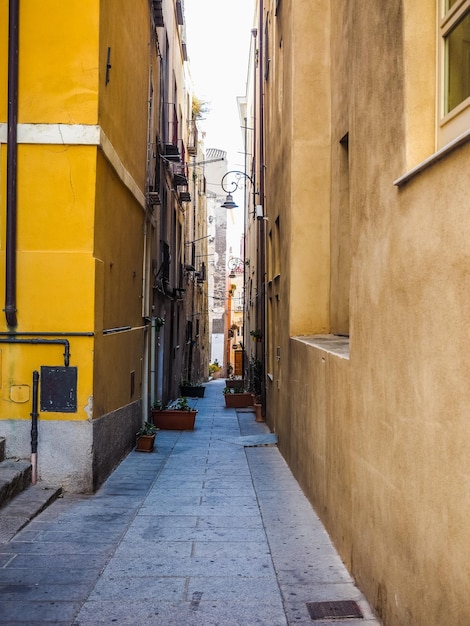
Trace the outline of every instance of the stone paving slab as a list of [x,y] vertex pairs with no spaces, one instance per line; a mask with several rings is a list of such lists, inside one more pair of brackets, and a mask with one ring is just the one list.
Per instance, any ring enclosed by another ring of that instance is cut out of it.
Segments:
[[30,626],[38,624],[42,626],[50,625],[59,626],[69,626],[74,623],[74,618],[80,609],[82,602],[62,602],[48,601],[29,603],[28,612],[26,617],[24,607],[19,606],[18,599],[9,602],[5,602],[0,599],[0,623],[12,626]]
[[134,602],[126,604],[126,611],[119,610],[115,602],[90,602],[85,605],[74,622],[74,626],[95,626],[116,623],[120,626],[134,626],[142,624],[155,624],[166,626],[287,626],[287,621],[284,615],[282,604],[270,601],[265,603],[256,602],[250,603],[237,601],[227,602],[226,600],[212,601],[199,600],[196,595],[194,600],[174,604],[153,598],[146,602]]
[[169,558],[165,559],[153,554],[149,554],[141,558],[120,553],[118,558],[112,559],[103,572],[98,583],[100,587],[117,578],[137,578],[151,575],[156,578],[212,576],[214,577],[235,575],[239,577],[246,577],[262,579],[266,577],[274,579],[275,577],[271,559],[267,556],[234,557],[229,560],[221,558],[208,558],[191,556],[187,558],[181,557],[177,559]]

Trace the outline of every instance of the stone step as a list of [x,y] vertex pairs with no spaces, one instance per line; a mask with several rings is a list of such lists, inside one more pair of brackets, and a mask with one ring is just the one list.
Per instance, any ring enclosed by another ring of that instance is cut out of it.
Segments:
[[50,486],[40,482],[35,485],[30,485],[7,504],[0,509],[0,543],[5,543],[9,541],[36,516],[45,509],[62,494],[62,488]]
[[7,459],[0,462],[0,510],[12,500],[16,496],[31,484],[31,463],[28,461],[13,459]]

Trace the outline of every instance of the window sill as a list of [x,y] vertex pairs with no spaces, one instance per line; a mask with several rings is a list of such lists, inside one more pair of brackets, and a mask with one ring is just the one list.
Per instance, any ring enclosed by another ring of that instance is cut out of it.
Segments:
[[349,359],[349,344],[350,342],[349,337],[339,336],[328,334],[326,335],[299,336],[293,337],[293,339],[315,347],[316,348],[335,355],[341,358]]
[[429,157],[413,168],[395,180],[393,184],[399,187],[403,186],[405,184],[415,176],[423,171],[444,157],[455,149],[466,143],[466,142],[470,140],[470,129],[437,151]]

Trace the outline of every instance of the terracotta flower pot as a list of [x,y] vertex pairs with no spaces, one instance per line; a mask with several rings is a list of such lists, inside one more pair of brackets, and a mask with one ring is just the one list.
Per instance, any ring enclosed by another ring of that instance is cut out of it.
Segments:
[[165,409],[163,410],[152,410],[152,417],[154,425],[158,428],[164,430],[193,430],[195,422],[197,411],[193,410],[187,411],[188,410]]
[[145,452],[152,452],[154,448],[154,444],[156,435],[142,435],[137,438],[136,443],[135,450]]
[[256,403],[254,404],[255,410],[255,421],[258,422],[263,422],[265,421],[263,416],[262,413],[262,406],[260,403]]
[[239,408],[248,407],[253,405],[253,397],[251,393],[247,392],[240,393],[228,393],[224,394],[226,408]]
[[242,379],[225,379],[225,384],[227,388],[234,389],[243,390],[245,386],[245,381]]

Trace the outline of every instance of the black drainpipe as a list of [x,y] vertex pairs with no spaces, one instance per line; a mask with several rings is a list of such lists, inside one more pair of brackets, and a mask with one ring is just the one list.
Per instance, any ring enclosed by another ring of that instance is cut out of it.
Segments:
[[38,410],[38,399],[39,377],[38,371],[34,371],[33,374],[32,413],[31,411],[31,452],[32,480],[32,484],[37,484],[37,459],[38,437],[38,419],[39,415]]
[[[263,215],[266,215],[265,186],[265,152],[264,135],[265,131],[264,126],[264,73],[266,69],[265,64],[266,63],[264,45],[264,0],[259,0],[259,8],[260,14],[259,19],[258,48],[259,59],[258,68],[259,74],[258,78],[259,82],[259,194],[259,201],[263,209]],[[260,283],[259,287],[261,296],[259,309],[258,328],[261,328],[263,340],[260,344],[261,351],[262,373],[261,400],[263,416],[266,415],[266,325],[266,280],[265,221],[261,218],[259,221],[259,260],[258,264],[260,275],[259,279]]]
[[5,308],[6,323],[9,328],[16,328],[18,324],[16,313],[16,280],[17,276],[16,259],[17,203],[17,129],[18,105],[18,62],[19,40],[19,0],[9,0],[9,31],[8,54],[8,127],[7,150],[6,231]]
[[41,344],[64,345],[64,366],[68,368],[70,361],[70,342],[66,339],[55,339],[33,338],[24,338],[26,339],[18,338],[18,334],[12,335],[6,334],[8,338],[0,337],[0,344],[4,343],[12,345],[15,344],[23,344],[36,345]]

